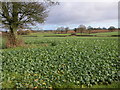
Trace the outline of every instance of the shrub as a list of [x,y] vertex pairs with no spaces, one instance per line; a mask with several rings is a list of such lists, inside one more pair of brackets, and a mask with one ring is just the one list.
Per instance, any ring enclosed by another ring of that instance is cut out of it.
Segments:
[[26,30],[25,33],[25,35],[27,35],[31,33],[31,31],[30,30]]
[[27,35],[31,33],[31,31],[29,30],[24,30],[26,31],[20,30],[16,32],[18,33],[16,34],[21,35]]

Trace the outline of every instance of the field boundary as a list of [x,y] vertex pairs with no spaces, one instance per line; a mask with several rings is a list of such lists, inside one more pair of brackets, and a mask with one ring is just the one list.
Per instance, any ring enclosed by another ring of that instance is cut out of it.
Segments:
[[85,37],[120,37],[120,35],[44,35],[44,37],[68,37],[72,36]]

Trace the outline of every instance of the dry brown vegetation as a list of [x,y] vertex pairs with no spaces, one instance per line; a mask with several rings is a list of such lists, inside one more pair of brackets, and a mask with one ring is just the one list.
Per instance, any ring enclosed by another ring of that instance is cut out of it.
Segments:
[[13,37],[10,36],[13,34],[7,33],[3,33],[2,36],[5,40],[4,44],[5,46],[5,48],[9,48],[13,47],[24,46],[24,42],[19,36]]
[[[91,30],[91,33],[101,33],[108,32],[112,32],[109,30]],[[72,30],[71,30],[66,33],[79,33]],[[89,30],[84,30],[83,33],[89,33]],[[64,34],[66,32],[61,32]],[[115,31],[119,31],[117,30],[112,30]]]
[[24,30],[26,31],[20,30],[16,32],[18,33],[16,34],[21,35],[27,35],[31,33],[31,31],[29,30]]

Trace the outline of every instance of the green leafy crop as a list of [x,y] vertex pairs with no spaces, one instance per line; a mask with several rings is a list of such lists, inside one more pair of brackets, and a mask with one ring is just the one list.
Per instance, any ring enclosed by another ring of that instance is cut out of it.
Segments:
[[[60,39],[46,39],[46,41],[41,41],[44,43],[51,43],[51,47],[39,48],[32,48],[17,50],[3,51],[2,54],[2,75],[3,79],[2,81],[3,87],[7,87],[5,84],[6,81],[9,85],[10,83],[9,87],[24,88],[36,88],[41,87],[39,88],[61,87],[61,85],[66,84],[72,83],[73,84],[79,86],[85,85],[89,87],[93,85],[102,84],[109,84],[115,81],[120,81],[120,63],[118,49],[118,40],[115,38],[108,39],[101,38],[97,38],[93,39],[93,38],[89,39],[83,38],[84,39],[76,38],[70,38],[62,39],[58,38]],[[38,40],[36,43],[40,43],[42,42]],[[31,43],[33,43],[36,41],[31,41]],[[25,43],[30,43],[30,41],[28,42]]]

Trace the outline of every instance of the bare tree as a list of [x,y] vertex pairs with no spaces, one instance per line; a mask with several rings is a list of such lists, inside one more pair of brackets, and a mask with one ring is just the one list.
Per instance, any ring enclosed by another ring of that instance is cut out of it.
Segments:
[[69,27],[66,27],[65,30],[66,34],[69,30]]
[[65,28],[63,27],[58,27],[57,30],[58,31],[62,32],[61,33],[65,31]]
[[93,29],[93,27],[89,26],[87,28],[89,35]]
[[16,44],[16,33],[18,28],[32,24],[33,25],[35,25],[37,23],[44,23],[45,20],[48,15],[48,11],[47,7],[50,6],[45,4],[46,3],[40,2],[1,2],[2,4],[0,11],[2,12],[0,12],[0,16],[2,23],[2,24],[4,27],[9,29],[10,36],[12,39],[11,43],[15,46]]
[[85,29],[86,31],[86,26],[85,25],[81,25],[77,27],[79,28],[77,29],[79,33],[80,31],[81,35]]

